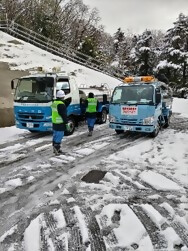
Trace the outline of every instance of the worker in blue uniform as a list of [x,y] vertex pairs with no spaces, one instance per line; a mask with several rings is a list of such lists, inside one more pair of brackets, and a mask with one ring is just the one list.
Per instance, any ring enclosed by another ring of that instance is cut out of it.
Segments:
[[85,104],[86,106],[86,118],[88,126],[88,132],[89,130],[88,136],[92,136],[93,131],[95,122],[96,122],[98,106],[99,104],[98,100],[94,97],[94,94],[90,92],[88,95],[88,97]]
[[52,139],[53,149],[55,154],[58,155],[62,153],[61,148],[61,142],[64,136],[64,134],[65,130],[69,131],[70,129],[68,123],[66,106],[64,102],[64,100],[65,94],[63,90],[58,90],[56,96],[56,100],[54,100],[51,106],[52,110],[52,114],[53,132],[53,141]]

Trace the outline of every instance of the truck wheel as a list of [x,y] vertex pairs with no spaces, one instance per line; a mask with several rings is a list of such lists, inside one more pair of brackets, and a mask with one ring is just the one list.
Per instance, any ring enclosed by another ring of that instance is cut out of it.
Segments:
[[101,113],[100,112],[100,117],[98,119],[98,123],[101,124],[106,123],[107,119],[107,113],[106,109],[103,109]]
[[72,117],[68,117],[68,123],[70,127],[70,131],[65,131],[65,136],[67,136],[72,135],[75,129],[75,119],[71,116]]
[[116,134],[120,134],[124,132],[124,130],[115,130],[116,132]]
[[165,128],[169,127],[170,123],[170,115],[169,117],[165,117],[165,123],[163,127],[164,128]]
[[160,128],[159,122],[155,130],[151,133],[150,134],[151,137],[154,138],[158,135]]

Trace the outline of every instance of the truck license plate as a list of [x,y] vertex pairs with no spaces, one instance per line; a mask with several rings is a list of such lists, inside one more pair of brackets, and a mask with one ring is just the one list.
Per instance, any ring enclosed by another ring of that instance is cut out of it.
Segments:
[[34,124],[32,123],[26,123],[26,126],[29,128],[33,128],[34,126]]
[[133,127],[131,126],[126,126],[125,125],[124,130],[130,131],[133,130]]

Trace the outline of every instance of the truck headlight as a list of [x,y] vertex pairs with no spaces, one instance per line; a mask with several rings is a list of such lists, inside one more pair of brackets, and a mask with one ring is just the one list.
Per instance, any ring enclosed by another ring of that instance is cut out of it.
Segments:
[[51,119],[52,117],[53,116],[50,116],[46,117],[46,119]]
[[115,122],[116,120],[115,116],[109,115],[109,122]]
[[52,125],[52,123],[44,123],[43,126],[46,127],[51,127]]
[[152,116],[153,117],[148,117],[143,120],[143,125],[152,125],[154,122],[154,117]]

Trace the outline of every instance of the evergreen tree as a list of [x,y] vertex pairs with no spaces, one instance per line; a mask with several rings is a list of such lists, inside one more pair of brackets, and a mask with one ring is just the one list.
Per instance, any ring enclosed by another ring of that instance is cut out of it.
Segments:
[[114,48],[115,54],[119,54],[118,53],[121,49],[122,45],[122,41],[123,42],[125,38],[124,34],[121,29],[122,28],[118,28],[117,32],[114,34]]
[[127,69],[129,64],[128,61],[128,56],[130,52],[130,48],[131,41],[130,36],[128,33],[126,37],[125,34],[121,29],[122,28],[118,28],[117,32],[114,34],[113,39],[113,49],[112,53],[113,57],[111,64],[114,68],[115,67],[120,70],[125,74],[123,75],[127,75]]
[[147,30],[142,34],[138,36],[134,36],[132,42],[134,46],[135,43],[135,47],[132,48],[130,56],[132,62],[132,66],[134,67],[133,73],[136,75],[151,75],[153,74],[154,60],[154,54],[155,56],[154,50],[151,46],[152,43],[151,42],[153,38],[152,35],[151,31]]
[[89,37],[86,36],[82,44],[81,44],[79,49],[82,53],[94,58],[96,55],[96,46],[95,42],[93,38]]
[[159,73],[161,73],[165,74],[168,78],[170,82],[174,83],[178,86],[185,86],[188,80],[187,78],[188,76],[188,69],[187,65],[188,59],[188,17],[182,14],[180,14],[176,22],[174,22],[174,27],[168,30],[166,34],[164,42],[164,46],[162,54],[162,59],[158,66],[157,66]]

